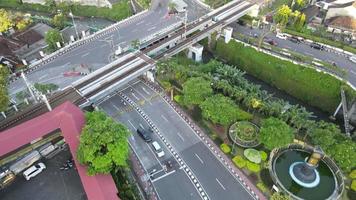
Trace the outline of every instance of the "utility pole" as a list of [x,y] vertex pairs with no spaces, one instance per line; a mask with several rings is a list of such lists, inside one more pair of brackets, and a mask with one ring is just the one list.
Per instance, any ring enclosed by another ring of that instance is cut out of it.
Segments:
[[75,22],[73,17],[74,17],[72,12],[70,9],[69,15],[71,16],[73,25],[74,25],[75,31],[76,32],[77,40],[79,40],[79,36]]

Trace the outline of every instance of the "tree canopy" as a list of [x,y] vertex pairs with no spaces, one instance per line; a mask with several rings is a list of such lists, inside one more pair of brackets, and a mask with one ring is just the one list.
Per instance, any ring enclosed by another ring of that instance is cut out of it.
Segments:
[[291,198],[286,195],[282,194],[284,193],[279,193],[275,192],[275,194],[274,192],[270,199],[271,200],[291,200]]
[[183,91],[184,97],[183,95],[183,100],[186,105],[198,105],[202,103],[207,97],[211,96],[213,92],[211,86],[210,87],[210,82],[201,77],[195,77],[188,79],[183,85]]
[[7,109],[9,101],[7,85],[8,85],[8,79],[9,71],[7,67],[5,66],[0,64],[0,111],[4,111]]
[[13,26],[13,23],[10,17],[10,13],[8,12],[4,9],[0,9],[0,33],[3,32],[7,31],[7,30]]
[[226,126],[233,122],[237,120],[242,120],[251,119],[252,115],[238,108],[238,107],[231,99],[220,94],[209,97],[202,103],[200,105],[201,110],[202,108],[202,113],[203,117],[207,119],[212,121],[214,123],[220,124]]
[[274,15],[274,19],[276,23],[282,25],[280,26],[284,26],[288,23],[289,19],[290,14],[291,16],[292,11],[289,7],[288,5],[282,5],[282,6],[278,8],[276,14]]
[[284,146],[292,142],[294,137],[293,130],[293,129],[288,126],[285,122],[279,119],[271,117],[263,121],[260,131],[259,136],[260,141],[264,144],[266,148],[270,150]]
[[334,147],[330,150],[332,156],[340,168],[346,172],[350,172],[352,169],[356,167],[356,144],[352,141],[350,139],[346,139],[346,140],[340,142],[333,146]]
[[79,146],[77,150],[77,157],[79,162],[88,166],[88,175],[94,175],[100,173],[106,174],[118,167],[126,167],[129,149],[127,138],[130,134],[129,130],[123,125],[114,121],[112,118],[108,117],[105,113],[97,111],[90,113],[86,113],[86,124],[81,133]]
[[60,30],[64,28],[65,26],[66,16],[64,14],[60,13],[60,14],[55,15],[51,21],[51,22],[54,26]]
[[59,31],[57,29],[53,29],[51,30],[50,30],[46,33],[45,38],[46,43],[48,44],[48,48],[50,51],[54,51],[58,48],[56,44],[58,42],[63,42]]

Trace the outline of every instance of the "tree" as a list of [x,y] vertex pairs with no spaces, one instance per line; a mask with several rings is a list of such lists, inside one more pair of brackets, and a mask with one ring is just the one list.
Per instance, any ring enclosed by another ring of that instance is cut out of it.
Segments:
[[329,129],[316,128],[312,130],[310,134],[313,144],[318,145],[327,153],[329,154],[336,143],[337,142],[334,136],[338,133],[333,131]]
[[332,156],[340,168],[345,172],[349,172],[354,168],[356,167],[356,143],[349,139],[347,139],[334,145],[332,149],[330,150]]
[[48,45],[48,49],[51,51],[54,51],[58,49],[56,48],[58,48],[56,43],[59,42],[63,42],[61,36],[60,37],[60,32],[56,29],[52,29],[47,32],[45,36],[45,40]]
[[134,39],[136,40],[131,41],[131,47],[134,49],[139,49],[140,45],[140,40],[138,39]]
[[3,65],[0,64],[0,111],[5,111],[8,107],[9,100],[8,93],[7,84],[8,86],[8,79],[9,71],[7,67]]
[[295,29],[298,31],[299,31],[303,28],[305,24],[306,16],[303,12],[297,19],[294,24]]
[[7,30],[13,26],[13,23],[10,16],[10,13],[3,9],[0,9],[0,33],[3,32],[7,31]]
[[210,87],[210,82],[201,77],[195,77],[188,79],[183,85],[183,92],[184,96],[183,97],[183,101],[185,105],[198,105],[202,103],[207,97],[211,96],[213,92],[211,86]]
[[45,0],[45,6],[48,6],[49,7],[51,12],[54,13],[56,12],[56,4],[55,0]]
[[60,13],[60,14],[55,15],[51,21],[51,22],[56,28],[60,30],[64,28],[65,26],[66,16],[64,14]]
[[283,121],[279,119],[271,117],[263,121],[262,126],[260,130],[259,137],[260,141],[264,144],[266,148],[270,150],[284,146],[292,142],[294,137],[293,130]]
[[292,199],[288,196],[283,194],[284,193],[279,193],[275,192],[275,194],[274,192],[270,199],[271,200],[290,200]]
[[129,130],[123,125],[114,121],[114,120],[102,112],[95,111],[86,113],[86,124],[84,127],[80,136],[80,143],[77,152],[77,158],[80,163],[88,166],[88,175],[94,175],[100,173],[106,174],[118,168],[116,167],[126,167],[129,149],[127,138],[130,134]]
[[219,94],[210,97],[205,100],[204,102],[200,104],[200,108],[202,109],[202,113],[203,117],[211,121],[216,124],[220,124],[226,126],[233,122],[237,120],[247,120],[252,118],[252,115],[238,108],[236,104],[229,98]]
[[284,5],[280,6],[277,10],[275,16],[274,14],[274,18],[275,22],[283,27],[287,24],[289,20],[289,16],[291,15],[292,11],[289,7],[290,6]]

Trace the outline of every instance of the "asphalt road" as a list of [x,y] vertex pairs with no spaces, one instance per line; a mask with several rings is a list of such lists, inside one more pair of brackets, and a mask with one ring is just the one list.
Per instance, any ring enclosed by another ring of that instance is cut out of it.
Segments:
[[[156,125],[160,132],[178,153],[196,176],[201,185],[205,190],[210,199],[215,200],[225,199],[228,200],[237,199],[246,200],[253,199],[245,189],[215,156],[186,123],[158,94],[141,82],[137,82],[128,85],[122,92],[137,104],[148,115],[152,122]],[[182,199],[194,199],[189,197],[182,198],[181,195],[191,194],[189,182],[176,180],[184,178],[178,171],[168,176],[159,179],[158,182],[154,181],[154,183],[161,199],[172,199],[163,197],[160,195],[169,196],[173,196],[177,195]],[[105,108],[105,105],[115,102],[116,107],[123,102],[117,97],[113,97],[100,106],[111,115],[115,115],[118,120],[124,123],[128,126],[136,126],[143,123],[141,116],[134,111],[124,112],[121,108],[117,109],[112,105]],[[147,154],[138,153],[141,160]],[[172,189],[170,185],[176,185],[179,189]],[[142,148],[147,148],[142,144],[137,144]],[[143,164],[147,166],[155,165]],[[128,120],[132,121],[129,124]]]
[[[310,46],[304,43],[294,43],[288,40],[284,40],[276,37],[274,33],[270,33],[265,37],[272,39],[277,42],[278,47],[287,49],[296,52],[330,63],[335,62],[337,66],[347,71],[348,73],[348,80],[352,85],[356,86],[356,63],[351,62],[348,58],[342,55],[337,54],[333,52],[323,51],[311,48]],[[246,26],[241,26],[236,23],[234,23],[228,26],[234,27],[234,31],[241,33],[245,35],[253,35],[255,34],[260,35],[263,30],[259,29],[251,29]]]
[[[105,35],[98,39],[78,47],[67,53],[59,57],[45,65],[40,67],[26,76],[28,80],[33,83],[53,83],[57,85],[61,88],[68,86],[72,82],[82,77],[81,76],[71,77],[62,76],[64,72],[72,71],[73,68],[82,65],[94,70],[95,70],[109,63],[114,51],[111,45],[111,39],[113,42],[115,50],[119,45],[123,47],[130,44],[131,41],[144,38],[152,34],[156,33],[165,28],[180,20],[182,20],[175,16],[168,16],[167,0],[157,0],[163,2],[162,6],[153,6],[153,8],[145,14],[136,17],[125,23],[119,24],[119,30]],[[204,14],[203,12],[197,3],[191,3],[196,0],[186,0],[187,4],[191,5],[188,9],[188,19],[192,20]],[[9,84],[9,93],[12,96],[25,88],[25,82],[21,78]]]

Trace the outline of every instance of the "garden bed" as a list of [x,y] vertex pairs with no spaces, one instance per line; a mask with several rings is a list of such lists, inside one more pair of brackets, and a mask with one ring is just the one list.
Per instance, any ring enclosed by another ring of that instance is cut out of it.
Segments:
[[258,126],[250,122],[246,121],[239,121],[241,122],[237,122],[230,126],[229,131],[229,136],[232,141],[236,144],[243,147],[255,147],[259,145],[260,144],[258,140],[258,133],[259,129]]

